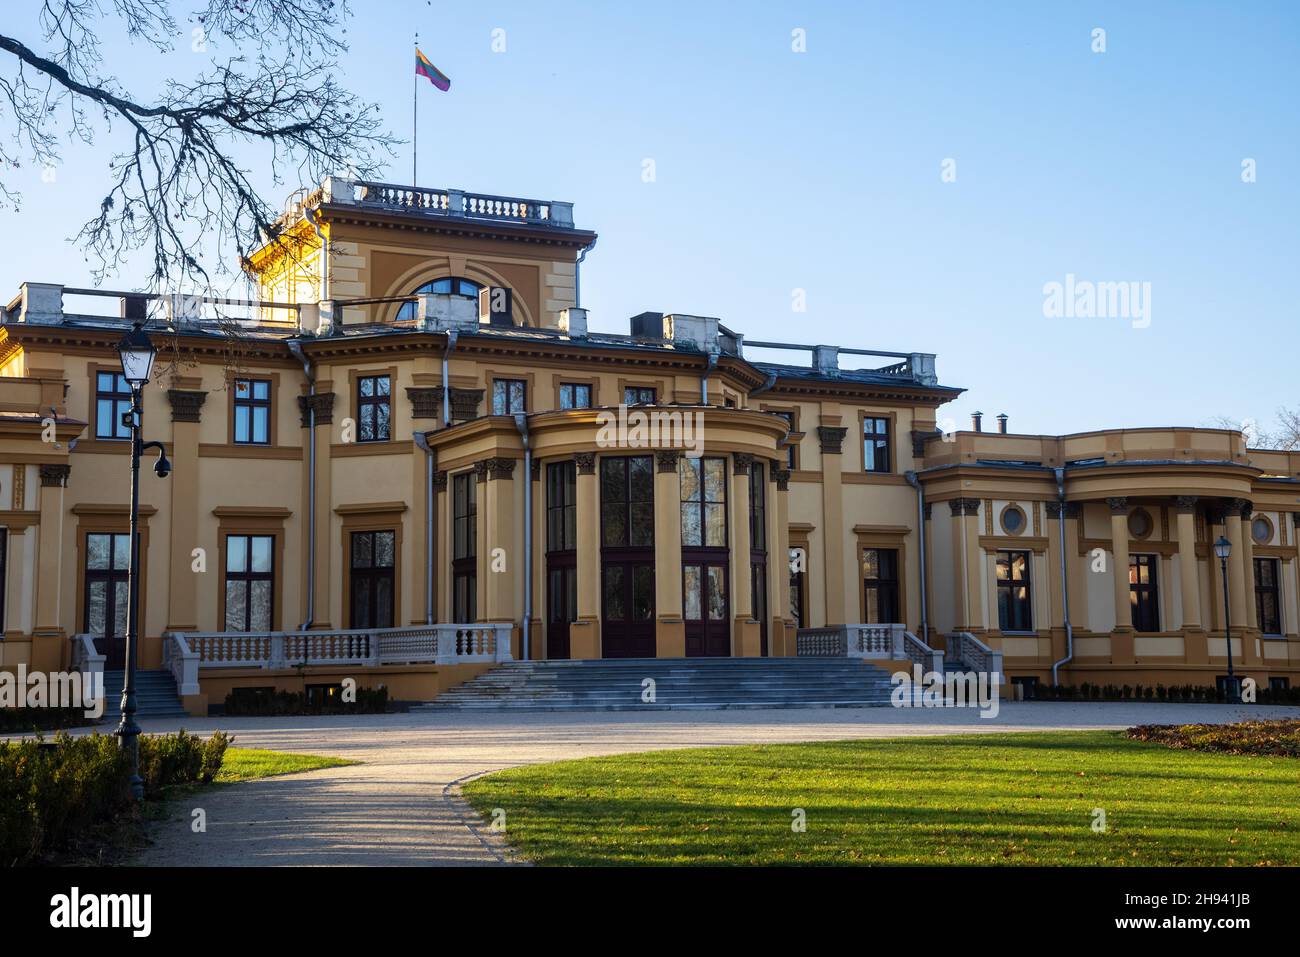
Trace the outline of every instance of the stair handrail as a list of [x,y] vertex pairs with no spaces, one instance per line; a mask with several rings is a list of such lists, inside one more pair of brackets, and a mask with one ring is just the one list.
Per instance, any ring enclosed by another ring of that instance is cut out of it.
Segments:
[[106,656],[98,651],[94,643],[94,636],[86,632],[72,636],[71,661],[71,668],[84,674],[83,680],[93,692],[96,699],[105,698],[104,676]]
[[924,670],[942,674],[944,657],[943,651],[931,647],[913,633],[904,629],[902,642],[903,646],[903,653],[906,658],[922,666]]
[[177,693],[181,698],[200,694],[200,687],[198,678],[199,668],[199,653],[191,648],[183,633],[177,632],[164,633],[163,658],[163,667],[170,671],[177,687]]
[[958,631],[946,634],[949,653],[974,670],[996,676],[1000,679],[1003,674],[1003,653],[992,648],[968,631]]

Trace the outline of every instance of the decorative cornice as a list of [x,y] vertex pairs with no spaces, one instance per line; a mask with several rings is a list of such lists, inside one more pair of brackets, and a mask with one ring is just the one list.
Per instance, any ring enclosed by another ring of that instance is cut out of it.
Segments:
[[336,396],[334,392],[320,392],[313,395],[304,395],[298,397],[300,412],[301,427],[308,428],[311,424],[311,411],[315,409],[315,422],[316,426],[333,423],[333,409]]
[[69,464],[39,464],[39,470],[40,484],[42,488],[49,487],[66,487],[71,468]]
[[789,483],[791,476],[791,470],[784,468],[774,468],[772,473],[777,485],[778,491],[788,491]]
[[201,409],[207,397],[207,392],[178,389],[168,389],[167,396],[171,406],[173,422],[182,422],[199,423],[201,419]]
[[1112,515],[1123,515],[1128,513],[1128,497],[1107,497],[1106,501]]
[[739,475],[749,475],[753,463],[754,457],[751,453],[735,452],[733,455],[733,464],[734,474]]
[[678,470],[681,453],[675,450],[661,450],[656,452],[655,456],[657,467],[657,471],[663,473],[672,473]]
[[841,454],[843,441],[847,433],[847,427],[817,426],[817,432],[820,443],[820,449],[823,454]]
[[594,475],[596,458],[595,453],[589,452],[580,452],[574,454],[574,459],[579,474],[588,475]]
[[981,501],[977,498],[959,498],[951,499],[949,503],[952,516],[974,516],[978,514]]

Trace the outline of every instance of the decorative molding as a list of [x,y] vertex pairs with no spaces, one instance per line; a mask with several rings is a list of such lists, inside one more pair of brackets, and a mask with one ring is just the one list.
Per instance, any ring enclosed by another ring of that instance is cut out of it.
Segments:
[[1107,497],[1106,501],[1112,515],[1125,515],[1128,511],[1128,497]]
[[842,445],[847,432],[847,427],[823,426],[817,426],[817,432],[820,444],[820,449],[823,454],[842,454]]
[[12,490],[12,507],[14,511],[23,511],[25,502],[26,464],[14,464],[12,467],[13,471]]
[[[479,418],[479,407],[482,402],[485,393],[485,389],[468,389],[452,387],[450,399],[451,412],[453,420],[464,420]],[[439,403],[441,401],[442,389],[438,388]]]
[[663,473],[672,473],[678,471],[681,452],[674,450],[660,450],[655,452],[657,471]]
[[922,507],[923,519],[927,521],[932,518],[932,503],[928,501],[924,502]]
[[1176,511],[1180,514],[1194,513],[1199,498],[1195,496],[1175,496],[1173,500],[1174,502]]
[[749,475],[753,463],[754,457],[751,453],[735,452],[733,455],[733,467],[735,475]]
[[540,481],[542,473],[542,461],[536,457],[531,460],[530,475],[530,481]]
[[207,391],[202,391],[179,389],[168,389],[167,395],[172,411],[172,422],[200,423],[201,419],[201,409],[207,399]]
[[69,464],[42,464],[38,466],[41,487],[66,487],[71,468]]
[[480,460],[473,463],[473,470],[479,483],[483,483],[487,481],[488,475],[488,460]]
[[925,446],[928,440],[944,435],[941,430],[919,430],[913,429],[910,434],[911,438],[913,457],[919,459],[923,458],[925,453]]
[[303,395],[298,397],[300,412],[301,427],[308,428],[311,424],[311,411],[315,409],[315,422],[316,426],[333,423],[333,410],[336,397],[335,392],[321,392],[313,395]]
[[441,403],[443,391],[441,387],[406,387],[406,394],[412,406],[412,419],[419,419],[430,418],[437,419],[441,414]]
[[594,475],[596,470],[595,466],[596,460],[595,452],[580,452],[574,454],[574,459],[579,474],[588,475]]
[[791,472],[789,469],[781,468],[773,469],[773,477],[777,484],[778,491],[788,491]]
[[1237,498],[1231,500],[1229,507],[1237,512],[1242,520],[1248,521],[1252,516],[1254,512],[1254,504],[1249,500]]
[[1058,501],[1047,501],[1046,506],[1047,516],[1051,519],[1060,519],[1063,511],[1066,518],[1076,518],[1080,516],[1082,511],[1081,503],[1071,502],[1062,503]]
[[448,481],[448,472],[445,470],[435,470],[433,474],[432,481],[433,488],[435,492],[441,492],[446,490]]
[[949,501],[950,508],[952,516],[973,516],[978,515],[980,506],[980,500],[976,498],[967,498],[959,497]]

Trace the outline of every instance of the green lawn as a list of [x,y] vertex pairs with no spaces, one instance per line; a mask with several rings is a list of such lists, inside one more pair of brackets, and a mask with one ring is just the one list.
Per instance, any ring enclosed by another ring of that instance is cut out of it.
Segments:
[[355,764],[360,762],[315,755],[278,752],[270,750],[235,748],[228,748],[220,770],[215,779],[217,783],[231,783],[273,776]]
[[[488,818],[495,807],[505,809],[507,837],[526,857],[541,864],[1028,864],[1151,865],[1300,864],[1300,760],[1186,752],[1124,739],[1119,732],[1053,732],[694,749],[589,759],[506,770],[478,779],[464,787],[469,803]],[[1106,833],[1092,830],[1094,808],[1106,811]],[[793,831],[794,809],[806,812],[806,832]]]

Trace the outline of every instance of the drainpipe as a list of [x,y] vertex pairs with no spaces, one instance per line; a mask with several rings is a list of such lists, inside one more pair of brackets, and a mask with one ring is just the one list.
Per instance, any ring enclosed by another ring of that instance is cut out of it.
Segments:
[[701,379],[701,405],[708,405],[708,382],[710,375],[717,365],[719,357],[718,352],[712,351],[707,354],[707,363],[705,371]]
[[925,545],[924,490],[915,472],[910,470],[904,473],[906,481],[916,490],[917,498],[919,572],[920,576],[920,611],[922,639],[928,646],[928,607],[926,583],[927,577],[927,561]]
[[455,331],[448,331],[447,336],[447,343],[442,356],[443,413],[443,427],[447,429],[451,425],[449,370],[449,357],[456,345],[459,334]]
[[311,400],[316,394],[316,383],[313,367],[303,351],[300,341],[292,339],[286,343],[289,349],[302,365],[309,385],[309,417],[308,460],[309,483],[308,498],[308,529],[309,537],[307,561],[307,591],[306,620],[300,625],[300,630],[308,630],[314,624],[314,609],[316,566],[316,447],[315,428],[316,424],[315,403]]
[[532,554],[533,550],[532,535],[532,453],[526,413],[515,413],[514,420],[519,432],[524,450],[524,558],[523,562],[524,590],[523,625],[521,639],[522,659],[526,661],[530,660],[530,627],[532,607]]
[[415,446],[426,454],[426,487],[425,491],[426,505],[426,568],[425,601],[426,610],[425,621],[426,625],[434,624],[433,605],[434,583],[434,504],[433,484],[435,459],[435,452],[428,444],[425,434],[417,430],[412,433]]
[[769,391],[775,384],[777,377],[776,372],[770,372],[767,377],[766,381],[761,385],[749,393],[750,397]]
[[1065,523],[1065,508],[1064,469],[1059,467],[1054,470],[1057,487],[1059,508],[1058,514],[1060,547],[1060,562],[1062,586],[1063,621],[1066,635],[1066,656],[1052,664],[1052,678],[1054,686],[1058,685],[1058,668],[1073,659],[1073,637],[1069,609]]
[[575,263],[575,308],[581,308],[581,303],[580,267],[585,259],[588,252],[596,246],[597,239],[594,239],[581,250],[580,254]]

